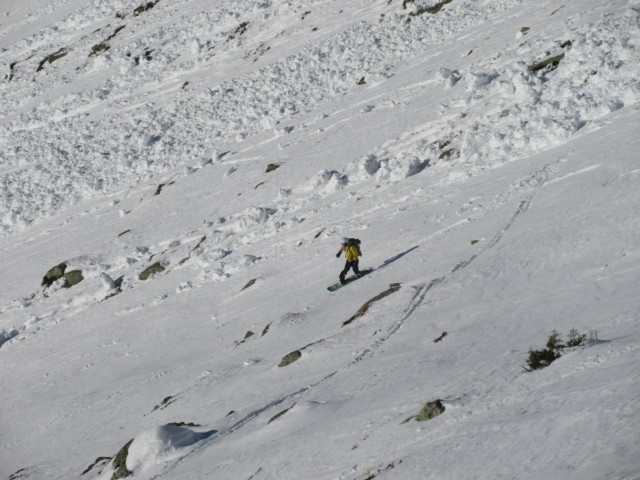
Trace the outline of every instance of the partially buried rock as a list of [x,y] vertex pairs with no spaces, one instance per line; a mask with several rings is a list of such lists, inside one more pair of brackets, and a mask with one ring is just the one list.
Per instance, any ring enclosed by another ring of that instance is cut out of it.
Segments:
[[296,350],[284,356],[279,365],[277,366],[282,367],[283,367],[287,366],[301,358],[302,354],[300,350]]
[[157,273],[163,272],[166,268],[159,262],[157,262],[150,266],[141,273],[139,275],[139,279],[144,281],[145,280],[146,280],[151,276]]
[[66,262],[62,262],[48,271],[43,278],[42,282],[42,286],[49,287],[56,281],[63,277],[67,266]]
[[416,421],[420,422],[432,419],[438,416],[444,412],[445,408],[441,400],[435,400],[424,405],[422,409],[416,417]]
[[126,444],[121,449],[114,458],[112,464],[114,472],[111,479],[114,480],[127,477],[133,474],[127,467],[126,463],[129,450],[129,448],[133,442],[133,439]]
[[65,281],[64,286],[65,288],[69,288],[76,285],[81,282],[84,278],[82,274],[82,270],[74,270],[64,274]]

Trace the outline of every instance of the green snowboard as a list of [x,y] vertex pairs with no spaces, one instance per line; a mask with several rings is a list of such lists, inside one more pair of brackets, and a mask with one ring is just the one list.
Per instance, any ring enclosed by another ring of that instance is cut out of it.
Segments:
[[[343,285],[339,282],[334,284],[327,287],[328,290],[332,292],[337,290],[343,287],[344,285]],[[355,274],[348,277],[345,279],[345,286],[358,278]],[[373,271],[370,269],[368,270],[361,270],[360,272],[360,276],[363,276]]]

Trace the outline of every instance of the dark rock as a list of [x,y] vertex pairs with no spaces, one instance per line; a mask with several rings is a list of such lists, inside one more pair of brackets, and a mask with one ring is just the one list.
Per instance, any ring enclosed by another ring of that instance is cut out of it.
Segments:
[[158,273],[165,271],[165,267],[159,262],[157,262],[147,268],[141,273],[139,275],[139,279],[144,281],[145,280],[146,280],[151,276]]
[[65,288],[69,288],[76,285],[85,279],[82,274],[82,270],[74,270],[64,274],[65,281],[64,286]]
[[438,416],[444,412],[445,408],[441,400],[435,400],[424,405],[422,409],[416,417],[416,421],[420,422],[432,419]]
[[133,441],[133,438],[125,445],[121,449],[114,458],[112,464],[114,468],[114,472],[110,480],[115,480],[121,478],[127,477],[133,474],[133,472],[129,471],[126,465],[126,461],[128,454],[129,448]]
[[301,350],[296,350],[284,356],[278,366],[281,367],[285,367],[293,363],[301,358],[302,354]]
[[63,277],[67,266],[66,262],[63,262],[58,265],[52,268],[47,272],[43,278],[42,282],[42,286],[49,287],[56,281]]

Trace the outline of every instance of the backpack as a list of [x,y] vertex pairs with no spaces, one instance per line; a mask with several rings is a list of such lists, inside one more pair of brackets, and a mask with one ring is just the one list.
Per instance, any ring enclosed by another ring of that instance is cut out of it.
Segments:
[[358,252],[358,255],[362,255],[360,248],[361,241],[359,239],[355,238],[349,238],[349,244],[355,246]]

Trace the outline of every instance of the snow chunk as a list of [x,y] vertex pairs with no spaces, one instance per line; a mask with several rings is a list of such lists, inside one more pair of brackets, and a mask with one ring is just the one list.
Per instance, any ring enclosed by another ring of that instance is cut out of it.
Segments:
[[157,427],[153,430],[142,433],[136,437],[130,446],[126,462],[127,469],[131,471],[136,472],[143,470],[147,470],[162,463],[179,458],[188,453],[187,448],[204,439],[212,435],[215,431],[200,433],[195,432],[185,427],[170,425],[165,425]]
[[349,183],[348,177],[334,170],[326,170],[326,169],[317,173],[311,180],[307,182],[303,189],[306,191],[314,191],[325,194],[333,193],[341,189]]
[[420,172],[426,168],[429,164],[428,159],[424,161],[412,154],[403,152],[394,157],[387,159],[380,160],[380,166],[375,175],[377,181],[382,183],[389,182],[397,182],[403,180]]

